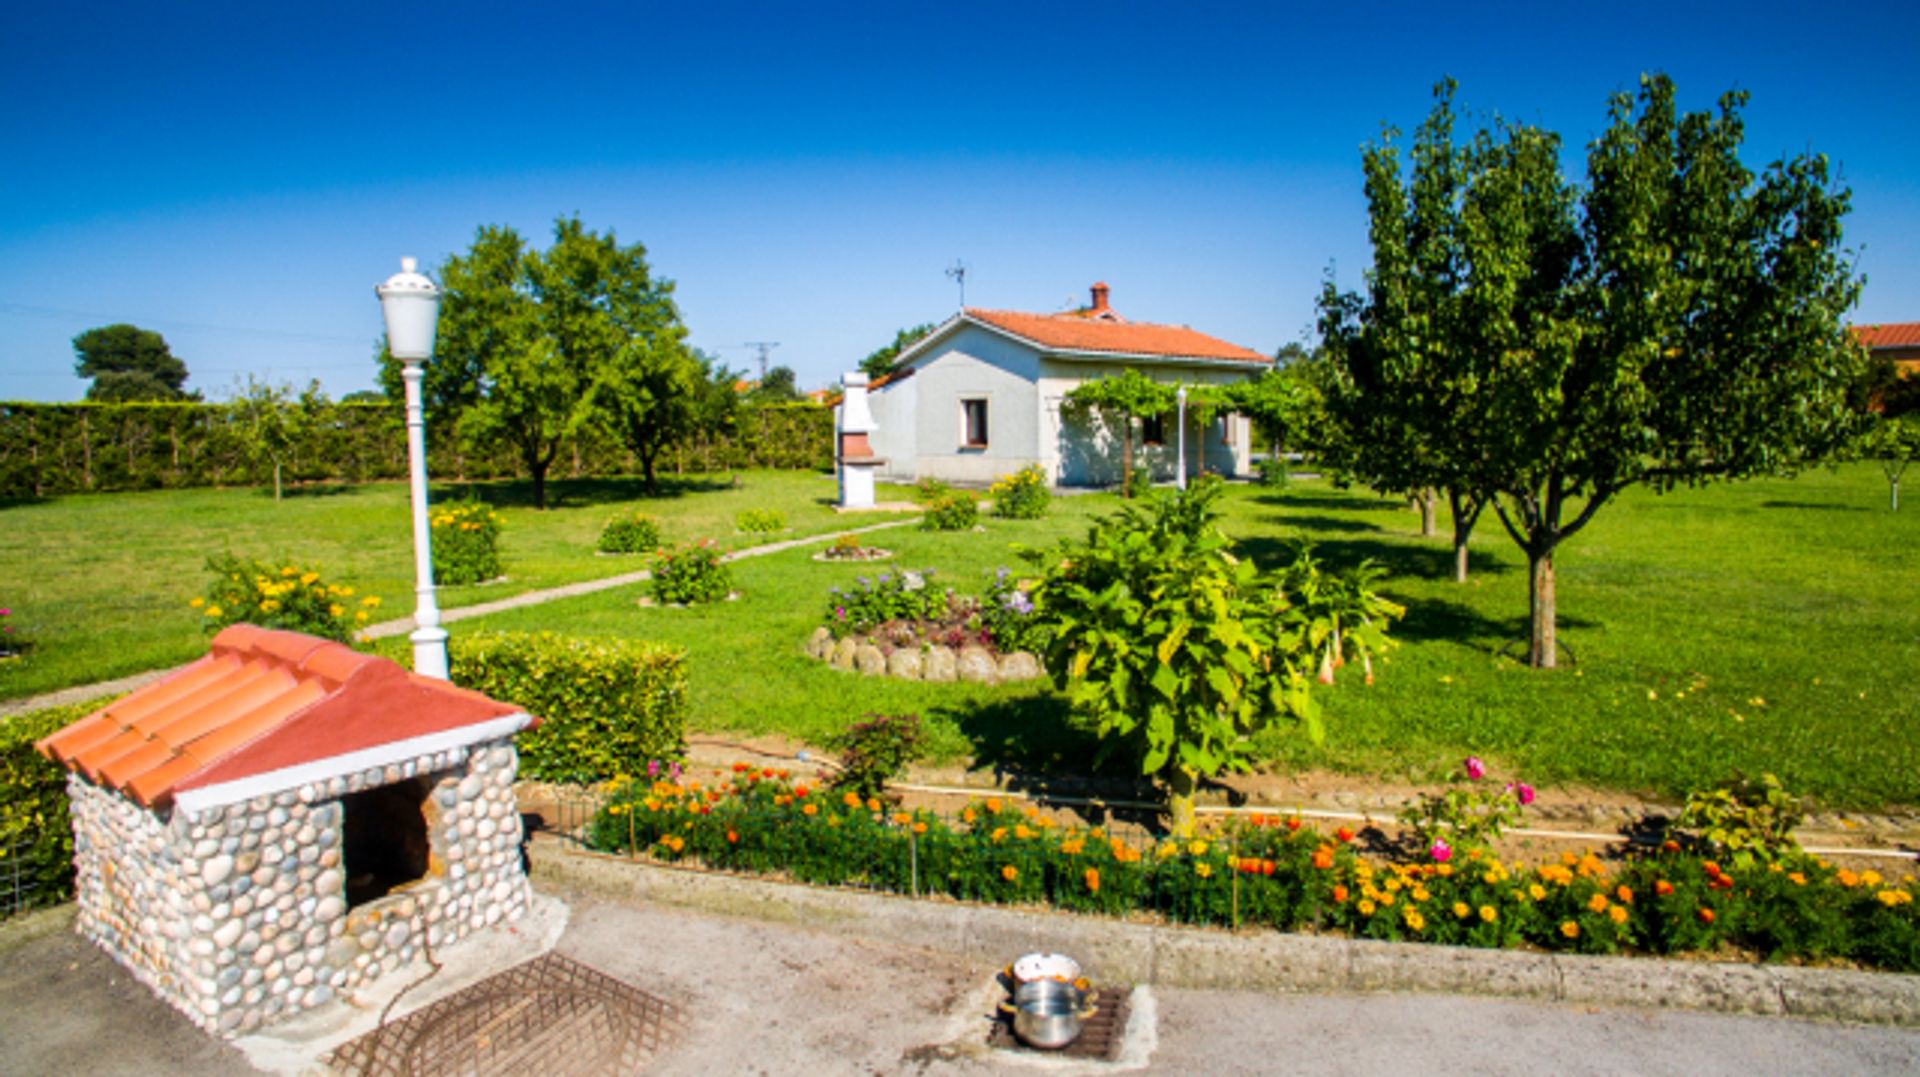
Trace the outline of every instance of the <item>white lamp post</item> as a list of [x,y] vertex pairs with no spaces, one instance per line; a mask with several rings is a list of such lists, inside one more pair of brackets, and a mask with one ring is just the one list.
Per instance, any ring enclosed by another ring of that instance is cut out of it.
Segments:
[[1187,395],[1187,390],[1184,385],[1177,388],[1176,394],[1177,406],[1177,433],[1176,444],[1177,450],[1176,483],[1177,488],[1184,491],[1187,487],[1187,473],[1185,447],[1185,422]]
[[440,627],[440,615],[435,598],[428,517],[428,494],[422,392],[423,364],[432,356],[440,291],[431,280],[417,272],[415,258],[402,258],[402,271],[375,288],[382,305],[390,352],[403,364],[416,576],[415,630],[411,634],[415,673],[442,679],[448,679],[447,632]]

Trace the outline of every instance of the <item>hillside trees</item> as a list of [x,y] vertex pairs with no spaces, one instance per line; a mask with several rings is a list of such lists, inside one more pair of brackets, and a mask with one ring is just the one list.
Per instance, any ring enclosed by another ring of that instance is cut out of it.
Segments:
[[[1448,217],[1455,240],[1459,323],[1440,406],[1464,424],[1439,460],[1450,481],[1485,492],[1503,527],[1529,558],[1529,664],[1549,668],[1557,663],[1554,553],[1620,492],[1639,483],[1658,489],[1793,470],[1845,446],[1862,420],[1848,400],[1864,373],[1865,356],[1841,324],[1860,287],[1840,242],[1851,195],[1831,179],[1827,159],[1807,153],[1752,173],[1740,160],[1745,94],[1727,93],[1713,112],[1678,113],[1670,79],[1652,75],[1610,100],[1608,128],[1588,147],[1586,185],[1578,189],[1560,176],[1556,135],[1498,122],[1475,137]],[[1406,334],[1390,293],[1373,286],[1367,296],[1323,295],[1323,327],[1348,371],[1371,362],[1391,381],[1411,354],[1431,354],[1425,335]],[[1386,252],[1386,281],[1397,277],[1393,199],[1372,199],[1376,168],[1368,169],[1377,253]],[[1418,430],[1387,430],[1422,448]],[[1425,288],[1427,270],[1416,261],[1412,279]],[[1369,333],[1383,346],[1368,352]]]

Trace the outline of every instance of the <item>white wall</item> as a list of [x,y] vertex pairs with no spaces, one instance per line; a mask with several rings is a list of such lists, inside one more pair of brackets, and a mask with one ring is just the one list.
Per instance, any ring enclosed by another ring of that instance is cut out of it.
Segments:
[[[1085,361],[1049,357],[1042,360],[1040,391],[1043,404],[1042,462],[1058,485],[1112,485],[1121,482],[1123,447],[1119,429],[1105,430],[1096,420],[1061,414],[1061,402],[1067,392],[1085,381],[1102,376],[1118,376],[1129,364],[1157,382],[1197,384],[1232,384],[1258,373],[1260,368],[1248,364],[1249,370],[1184,365]],[[1230,476],[1246,476],[1250,471],[1251,444],[1246,420],[1236,418],[1226,432],[1217,417],[1202,430],[1190,417],[1187,438],[1188,473],[1198,473],[1204,456],[1205,469]],[[1149,468],[1156,481],[1169,481],[1175,476],[1177,435],[1171,414],[1165,424],[1166,444],[1142,445],[1137,426],[1134,448],[1134,466]],[[1222,444],[1223,433],[1231,433],[1231,444]]]

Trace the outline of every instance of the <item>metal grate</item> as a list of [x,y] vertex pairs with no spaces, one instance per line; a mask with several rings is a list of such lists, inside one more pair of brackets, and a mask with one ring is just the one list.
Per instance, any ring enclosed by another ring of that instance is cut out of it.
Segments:
[[547,1077],[630,1074],[640,1070],[677,1035],[681,1027],[680,1011],[666,1002],[565,957],[551,953],[480,982],[336,1049],[325,1060],[334,1071],[352,1077],[490,1077],[501,1074],[537,1074]]
[[1107,987],[1096,990],[1094,998],[1096,1012],[1084,1022],[1079,1036],[1064,1048],[1044,1051],[1028,1047],[1014,1033],[1010,1016],[999,1012],[989,1028],[988,1047],[1039,1056],[1110,1062],[1118,1060],[1129,1021],[1131,990],[1119,987]]

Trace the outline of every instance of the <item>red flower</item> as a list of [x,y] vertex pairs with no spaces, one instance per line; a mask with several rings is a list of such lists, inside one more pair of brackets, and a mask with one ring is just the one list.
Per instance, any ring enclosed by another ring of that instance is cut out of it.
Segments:
[[1656,880],[1654,885],[1656,894],[1662,897],[1670,895],[1674,892],[1674,887],[1667,880]]
[[1354,838],[1354,832],[1348,827],[1342,826],[1337,830],[1336,835],[1337,839],[1343,843],[1351,842]]
[[1286,826],[1289,831],[1298,831],[1302,825],[1301,820],[1297,817],[1289,817],[1286,821]]
[[1710,908],[1702,907],[1697,912],[1698,919],[1704,924],[1711,924],[1715,922],[1716,916],[1714,911]]
[[738,842],[738,835],[736,831],[729,829],[726,834],[726,839],[730,844],[734,844]]

